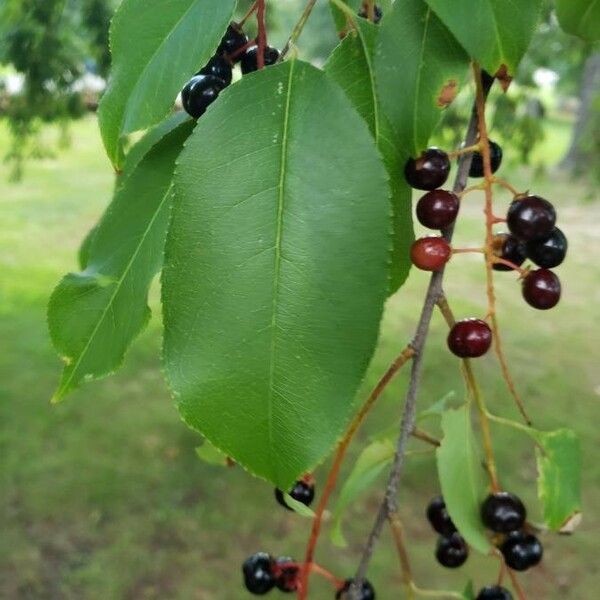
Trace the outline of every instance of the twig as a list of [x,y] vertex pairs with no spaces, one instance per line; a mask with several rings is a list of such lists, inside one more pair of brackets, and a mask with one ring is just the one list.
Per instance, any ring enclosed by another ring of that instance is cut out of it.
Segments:
[[304,10],[299,20],[294,27],[290,36],[280,54],[279,61],[283,60],[289,52],[292,46],[296,43],[302,32],[306,23],[307,22],[316,3],[316,0],[308,0]]
[[[415,351],[409,385],[405,399],[404,410],[396,451],[384,498],[377,515],[364,549],[351,591],[351,597],[357,600],[361,584],[365,577],[373,552],[375,544],[389,513],[397,512],[397,497],[407,443],[416,421],[416,404],[423,364],[423,355],[433,311],[442,291],[444,270],[432,274],[412,346]],[[460,156],[458,171],[453,190],[456,194],[465,190],[472,158],[471,154]],[[464,146],[472,146],[477,139],[477,113],[475,107],[469,123]],[[450,243],[455,228],[451,227],[442,233]],[[485,91],[486,95],[492,82]]]

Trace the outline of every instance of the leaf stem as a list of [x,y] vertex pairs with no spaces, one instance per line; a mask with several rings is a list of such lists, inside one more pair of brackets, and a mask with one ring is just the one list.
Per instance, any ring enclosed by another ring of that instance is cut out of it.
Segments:
[[316,0],[308,0],[308,1],[300,18],[294,27],[291,34],[282,51],[278,61],[282,61],[287,55],[293,45],[295,45],[301,34],[309,18],[316,3]]
[[311,532],[307,546],[298,594],[298,599],[303,600],[307,597],[309,586],[309,578],[316,548],[322,525],[323,516],[330,497],[335,487],[339,474],[340,469],[351,441],[372,408],[387,386],[398,372],[414,355],[413,347],[407,346],[390,365],[351,422],[338,446],[331,469],[328,474],[327,480],[315,512]]
[[[423,354],[434,309],[442,291],[444,269],[432,274],[413,341],[411,345],[415,352],[408,389],[405,398],[403,414],[392,468],[390,472],[384,497],[363,551],[351,591],[351,597],[358,598],[360,586],[366,575],[375,546],[388,515],[397,511],[398,501],[398,494],[408,440],[416,422],[416,405],[420,384],[423,362]],[[466,154],[459,158],[458,171],[453,189],[458,195],[465,190],[472,158],[472,155]],[[474,144],[477,139],[477,113],[474,107],[466,134],[465,147]],[[445,239],[450,242],[455,228],[451,227],[443,232]],[[489,91],[489,86],[485,91]]]

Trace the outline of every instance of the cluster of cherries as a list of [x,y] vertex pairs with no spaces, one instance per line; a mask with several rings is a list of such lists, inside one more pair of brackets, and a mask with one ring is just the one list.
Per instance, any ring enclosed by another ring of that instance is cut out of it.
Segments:
[[[538,564],[542,560],[543,550],[541,543],[535,536],[524,529],[526,521],[526,509],[521,500],[513,494],[506,492],[497,492],[488,496],[481,506],[481,518],[485,526],[495,534],[494,541],[499,548],[508,567],[517,571],[524,571]],[[442,497],[438,496],[431,500],[427,509],[427,519],[435,531],[440,534],[436,551],[436,557],[439,563],[448,568],[457,568],[464,564],[469,554],[468,546],[452,521]],[[483,587],[475,600],[513,600],[509,591],[499,585]]]
[[[223,89],[230,85],[232,81],[234,65],[239,62],[242,74],[248,74],[258,69],[258,48],[255,41],[251,43],[238,24],[231,23],[220,43],[215,54],[210,60],[184,87],[181,94],[183,107],[188,114],[196,119],[200,118],[211,104],[215,101]],[[264,66],[274,65],[281,55],[277,49],[267,46],[264,51]]]
[[[498,261],[493,264],[494,270],[503,271],[518,270],[527,258],[541,268],[534,270],[527,270],[523,273],[522,292],[525,301],[533,307],[542,310],[553,308],[560,301],[561,291],[560,280],[551,269],[560,265],[565,258],[568,246],[566,237],[556,225],[556,211],[550,202],[538,196],[524,194],[515,196],[508,210],[506,221],[510,233],[498,233],[493,236],[492,249]],[[417,203],[416,214],[420,223],[429,229],[446,230],[454,225],[460,208],[460,199],[455,193],[440,188],[446,183],[450,170],[450,158],[447,153],[437,148],[429,148],[416,159],[409,159],[405,167],[405,178],[413,188],[428,191]],[[486,322],[480,319],[465,319],[455,324],[448,337],[448,344],[451,351],[461,358],[473,358],[481,356],[489,350],[492,342],[492,331]],[[411,249],[411,259],[414,265],[423,270],[434,272],[442,270],[452,255],[452,248],[444,236],[425,236],[415,241]],[[472,178],[484,176],[483,158],[480,152],[475,151],[469,173]],[[502,150],[497,143],[489,141],[492,173],[498,169],[502,161]]]

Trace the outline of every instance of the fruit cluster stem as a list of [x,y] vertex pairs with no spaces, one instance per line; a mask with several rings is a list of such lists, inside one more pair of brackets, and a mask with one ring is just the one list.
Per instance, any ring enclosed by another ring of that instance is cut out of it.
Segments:
[[[409,384],[405,399],[402,421],[392,468],[388,480],[385,495],[366,543],[355,578],[355,582],[351,590],[352,598],[358,598],[358,591],[364,579],[377,541],[389,514],[398,511],[398,494],[407,445],[416,421],[416,405],[423,364],[423,355],[434,310],[441,293],[444,274],[444,269],[432,274],[422,309],[412,346],[415,352],[413,360]],[[453,189],[454,193],[459,194],[465,190],[472,158],[472,154],[465,154],[459,158],[458,172]],[[477,108],[474,107],[467,131],[465,142],[466,147],[474,144],[477,140]],[[449,243],[453,235],[454,228],[452,226],[442,233]],[[491,81],[488,88],[483,90],[484,98],[491,86]]]
[[258,0],[256,0],[251,6],[247,12],[238,24],[241,27],[243,27],[250,17],[256,12],[258,5]]
[[257,0],[257,21],[258,31],[257,44],[258,48],[257,63],[257,67],[259,70],[265,67],[265,51],[267,44],[266,19],[265,20],[266,6],[266,0]]

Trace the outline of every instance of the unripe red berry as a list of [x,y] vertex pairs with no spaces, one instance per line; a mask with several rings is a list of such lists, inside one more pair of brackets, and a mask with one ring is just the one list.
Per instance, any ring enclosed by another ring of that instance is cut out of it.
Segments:
[[548,269],[538,269],[529,273],[523,280],[522,289],[523,296],[527,303],[536,309],[545,310],[551,309],[559,302],[561,295],[561,284],[557,275]]
[[450,246],[446,240],[441,237],[429,236],[418,239],[414,242],[411,248],[411,260],[416,267],[422,270],[429,271],[437,271],[441,270],[451,257],[452,251]]
[[460,202],[458,196],[452,192],[440,189],[431,191],[426,194],[417,202],[416,213],[418,219],[421,224],[428,228],[441,230],[446,228],[454,223],[458,214]]
[[463,320],[456,323],[451,330],[448,336],[448,345],[451,351],[457,356],[464,358],[476,358],[485,354],[490,348],[492,341],[492,331],[485,321],[473,318]]

